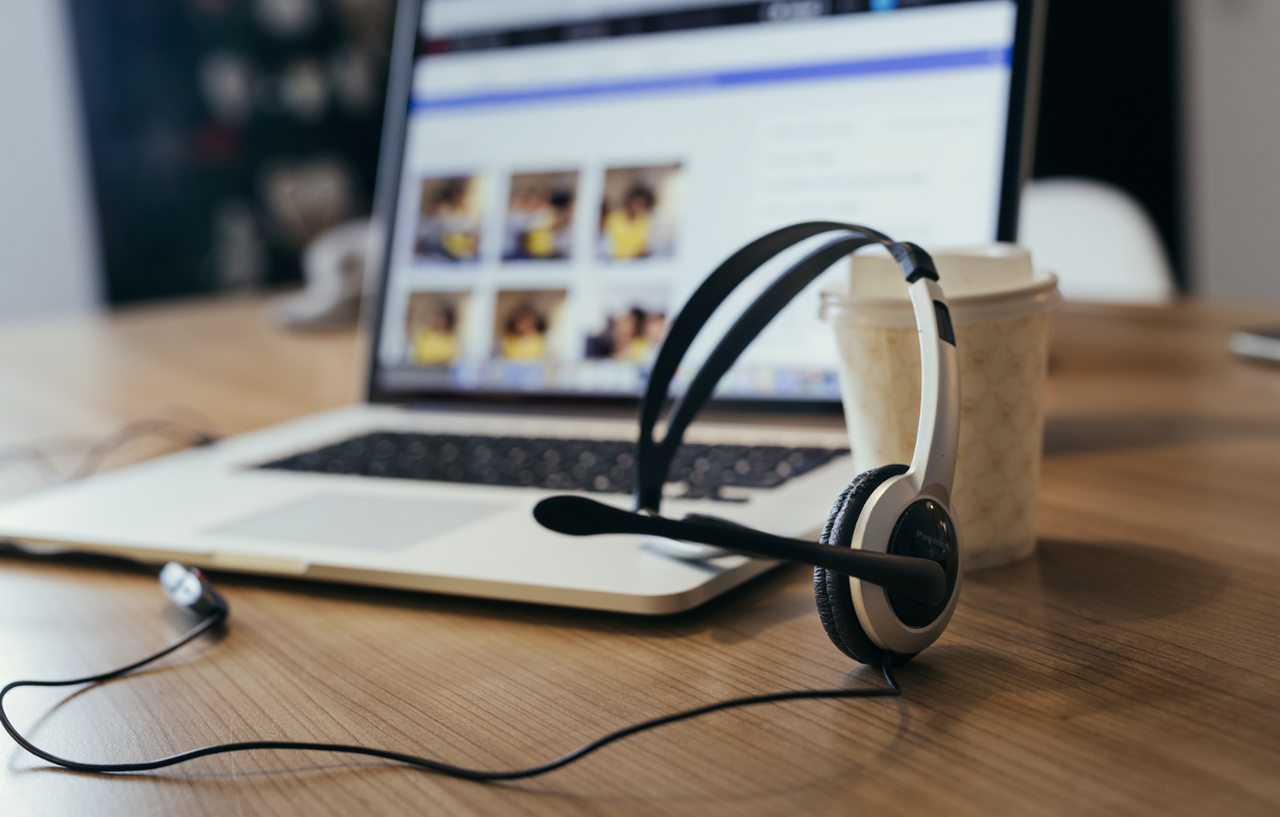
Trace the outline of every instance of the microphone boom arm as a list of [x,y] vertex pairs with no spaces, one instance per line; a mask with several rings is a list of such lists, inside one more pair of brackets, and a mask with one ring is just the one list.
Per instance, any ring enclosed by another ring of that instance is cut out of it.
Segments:
[[946,575],[941,565],[929,559],[839,547],[774,535],[727,523],[692,520],[681,521],[655,515],[635,513],[579,496],[558,496],[542,500],[534,508],[535,519],[546,528],[568,535],[623,534],[650,535],[711,545],[750,555],[823,567],[879,586],[891,592],[904,594],[926,605],[937,605],[947,596]]

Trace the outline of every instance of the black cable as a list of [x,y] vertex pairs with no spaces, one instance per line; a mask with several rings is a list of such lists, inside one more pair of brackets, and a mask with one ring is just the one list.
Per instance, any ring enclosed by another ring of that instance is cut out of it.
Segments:
[[60,482],[64,479],[55,462],[52,454],[38,446],[27,444],[17,444],[0,447],[0,469],[15,463],[28,463],[32,469],[39,472],[44,483]]
[[178,420],[161,417],[150,417],[134,421],[90,447],[66,479],[72,481],[85,478],[96,473],[111,455],[130,443],[151,436],[161,436],[182,444],[198,446],[207,445],[218,440],[216,435]]
[[[151,436],[161,436],[184,446],[205,446],[220,440],[218,433],[204,429],[213,427],[207,415],[194,408],[179,406],[173,411],[188,413],[205,427],[173,418],[157,415],[131,421],[110,434],[99,438],[55,438],[42,444],[20,443],[0,447],[0,470],[14,463],[27,463],[40,472],[46,484],[59,484],[89,477],[97,473],[111,455],[130,443]],[[11,552],[27,555],[38,555],[14,541],[0,539],[0,552]],[[80,454],[77,463],[69,474],[62,473],[56,464],[56,457]]]
[[[21,443],[0,447],[0,468],[16,463],[27,463],[40,472],[45,483],[61,483],[85,478],[96,473],[114,453],[135,441],[149,437],[162,437],[184,446],[201,446],[216,442],[219,436],[210,430],[213,426],[204,414],[194,409],[180,408],[185,413],[191,414],[200,425],[171,417],[159,416],[144,417],[130,422],[105,436],[82,443],[76,443],[70,438],[58,438],[47,444]],[[66,474],[60,470],[55,461],[56,456],[67,456],[79,454],[76,464]]]
[[263,750],[284,751],[320,751],[368,756],[402,763],[450,777],[481,782],[506,781],[535,777],[563,768],[613,743],[634,735],[670,724],[723,710],[791,700],[890,697],[902,695],[892,671],[892,654],[886,651],[881,670],[887,687],[865,689],[792,690],[724,700],[646,720],[618,729],[552,760],[530,767],[507,770],[490,770],[467,768],[442,761],[389,750],[357,745],[283,741],[251,741],[216,744],[157,759],[130,763],[87,763],[66,759],[39,748],[23,736],[11,722],[3,703],[9,692],[22,687],[56,687],[101,683],[127,674],[169,655],[225,621],[228,612],[224,609],[210,615],[171,645],[129,665],[100,674],[62,681],[21,680],[12,682],[0,689],[0,724],[19,745],[31,754],[57,766],[76,771],[106,773],[148,771],[177,765],[212,755]]

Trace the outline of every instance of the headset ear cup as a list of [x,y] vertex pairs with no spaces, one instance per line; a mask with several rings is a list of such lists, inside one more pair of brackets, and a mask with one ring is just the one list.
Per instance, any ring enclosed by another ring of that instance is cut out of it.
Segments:
[[[850,590],[848,576],[816,566],[814,572],[814,588],[819,616],[828,637],[845,654],[861,663],[879,666],[884,651],[869,638],[859,621]],[[822,532],[819,543],[840,547],[850,547],[857,522],[871,494],[889,478],[906,473],[908,466],[895,464],[868,470],[858,475],[836,500]],[[894,664],[903,663],[912,656],[894,656]]]

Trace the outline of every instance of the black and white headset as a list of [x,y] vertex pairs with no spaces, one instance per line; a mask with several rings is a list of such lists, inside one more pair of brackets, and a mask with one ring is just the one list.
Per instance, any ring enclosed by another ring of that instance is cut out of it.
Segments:
[[[656,358],[641,406],[634,510],[626,511],[578,495],[546,498],[534,510],[542,525],[565,534],[637,533],[711,545],[734,552],[815,565],[814,586],[819,616],[829,637],[843,652],[860,662],[877,665],[887,656],[899,664],[932,644],[946,627],[957,602],[963,555],[950,507],[958,441],[959,379],[953,326],[932,258],[919,246],[895,241],[868,227],[835,222],[808,222],[779,229],[742,247],[708,276],[679,312]],[[898,263],[908,287],[919,336],[921,363],[921,401],[915,448],[910,464],[888,464],[858,474],[835,502],[818,543],[780,537],[700,514],[676,520],[660,516],[661,490],[684,433],[723,376],[751,342],[793,298],[838,260],[869,244],[886,248]],[[755,271],[787,249],[826,233],[836,236],[782,273],[727,331],[671,408],[665,436],[656,442],[653,434],[677,369],[700,331],[729,294]]]
[[[927,647],[942,634],[955,608],[964,556],[949,507],[958,439],[959,387],[954,333],[932,259],[918,245],[895,242],[870,228],[835,222],[811,222],[780,229],[743,247],[711,273],[682,308],[656,358],[641,406],[634,510],[623,510],[580,496],[551,497],[538,504],[534,515],[543,525],[566,534],[637,533],[712,545],[736,552],[812,564],[818,612],[829,637],[847,656],[881,668],[887,687],[789,690],[713,702],[622,727],[549,761],[515,769],[477,769],[394,750],[359,745],[268,739],[206,745],[161,758],[112,762],[86,762],[58,756],[27,739],[7,715],[5,698],[20,688],[92,685],[119,677],[158,661],[227,621],[231,607],[202,574],[171,562],[161,573],[161,584],[174,602],[200,619],[188,632],[169,645],[124,667],[66,680],[17,680],[0,687],[0,725],[24,750],[52,764],[82,772],[113,773],[156,770],[219,754],[266,751],[324,751],[380,758],[440,774],[480,782],[529,778],[555,771],[640,732],[724,710],[790,700],[892,696],[901,692],[891,669]],[[897,259],[909,289],[920,339],[922,394],[916,445],[910,464],[889,464],[858,474],[837,499],[818,543],[775,536],[714,517],[692,514],[679,521],[660,516],[661,489],[684,432],[735,360],[783,307],[831,265],[867,244],[883,246]],[[836,236],[782,273],[733,323],[673,405],[662,440],[653,435],[677,369],[698,333],[725,298],[754,271],[787,249],[825,233]]]

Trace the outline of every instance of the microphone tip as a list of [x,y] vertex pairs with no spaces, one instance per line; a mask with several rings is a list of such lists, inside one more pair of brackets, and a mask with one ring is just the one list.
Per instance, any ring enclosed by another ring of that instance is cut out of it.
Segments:
[[562,495],[543,499],[536,504],[533,510],[534,519],[545,528],[565,535],[583,536],[601,532],[599,520],[601,509],[609,511],[614,509],[588,498],[568,495]]

